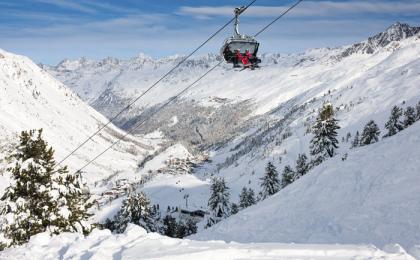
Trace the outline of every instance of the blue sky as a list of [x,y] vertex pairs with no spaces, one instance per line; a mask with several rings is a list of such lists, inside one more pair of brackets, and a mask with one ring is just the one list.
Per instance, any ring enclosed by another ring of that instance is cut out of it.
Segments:
[[[196,0],[120,0],[0,0],[0,48],[27,56],[38,62],[49,64],[55,64],[66,58],[74,59],[83,56],[96,59],[108,57],[129,58],[144,53],[154,57],[188,53],[231,17],[233,7],[247,4],[249,0],[214,0],[210,1]],[[309,0],[304,2],[258,38],[261,43],[260,51],[281,53],[300,52],[308,48],[323,47],[330,47],[357,42],[385,29],[394,22],[399,21],[420,26],[420,1],[416,0],[391,1],[387,0],[356,1],[346,0]],[[252,34],[256,32],[294,1],[287,0],[258,0],[241,18],[241,33]],[[207,45],[201,52],[218,52],[223,39],[231,34],[233,28],[229,27]]]

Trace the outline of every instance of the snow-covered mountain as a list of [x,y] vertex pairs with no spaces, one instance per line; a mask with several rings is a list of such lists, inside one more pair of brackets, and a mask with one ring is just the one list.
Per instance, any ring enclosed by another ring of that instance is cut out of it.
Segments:
[[[382,129],[393,105],[413,106],[420,101],[420,41],[419,28],[397,23],[385,31],[361,43],[337,48],[312,49],[300,54],[267,54],[262,56],[264,63],[260,70],[237,72],[226,64],[215,70],[174,104],[161,111],[137,131],[152,140],[162,138],[172,141],[143,160],[138,158],[140,168],[137,173],[151,172],[152,178],[137,188],[148,194],[153,202],[165,209],[168,205],[190,210],[207,209],[210,177],[223,175],[230,189],[231,202],[238,202],[238,194],[244,186],[260,192],[260,180],[268,161],[272,161],[280,173],[287,164],[294,166],[298,154],[308,153],[311,136],[309,129],[323,104],[332,103],[341,128],[339,132],[340,147],[335,158],[321,165],[274,197],[246,210],[203,232],[202,225],[195,239],[215,238],[224,240],[286,242],[373,243],[378,246],[397,242],[409,247],[417,243],[419,230],[418,219],[419,206],[414,189],[420,182],[414,172],[420,165],[416,148],[419,144],[418,123],[398,135],[371,146],[350,150],[349,133],[352,137],[372,118]],[[42,65],[44,69],[66,84],[82,98],[105,116],[111,117],[181,60],[181,56],[153,59],[144,55],[129,60],[107,59],[100,61],[81,59],[73,61],[66,60],[54,67]],[[219,56],[209,54],[189,60],[138,102],[116,122],[121,128],[130,129],[155,109],[219,61]],[[191,170],[159,169],[175,157],[184,159],[207,153],[210,159]],[[120,198],[112,201],[100,209],[95,216],[98,222],[114,215],[122,202]],[[238,233],[228,234],[220,229],[229,224],[233,225],[230,230]],[[135,176],[127,175],[128,182],[135,182]],[[111,163],[116,171],[122,165]],[[404,162],[400,170],[395,167]],[[365,234],[361,231],[368,224]],[[296,227],[296,234],[290,230]]]
[[411,27],[407,24],[402,24],[397,22],[385,31],[378,34],[372,37],[369,37],[367,41],[355,44],[345,50],[342,54],[343,58],[344,57],[348,56],[354,53],[364,53],[371,54],[380,49],[394,44],[394,48],[398,46],[397,42],[410,37],[414,36],[420,32],[420,27]]
[[[48,142],[56,151],[55,157],[57,161],[62,159],[100,127],[106,124],[108,120],[81,100],[70,90],[27,58],[0,50],[0,114],[1,146],[2,156],[7,156],[7,151],[18,141],[17,137],[20,132],[26,130],[43,128],[43,134]],[[119,171],[121,175],[132,174],[136,171],[138,162],[151,147],[143,144],[141,139],[130,136],[117,145],[101,158],[86,168],[83,177],[90,185]],[[69,171],[75,171],[84,165],[97,154],[109,146],[125,133],[111,124],[85,146],[63,163],[69,165]],[[2,179],[2,190],[7,183]],[[6,161],[2,160],[1,165],[5,166]]]
[[[257,105],[253,108],[252,115],[259,115],[273,109],[281,103],[291,99],[309,88],[339,88],[331,85],[340,85],[351,84],[354,79],[360,77],[389,56],[393,51],[401,48],[400,44],[406,40],[418,37],[419,27],[411,27],[406,24],[396,23],[384,31],[363,42],[348,46],[333,49],[329,48],[313,49],[300,54],[266,54],[262,56],[263,66],[259,71],[246,71],[239,73],[232,69],[230,65],[225,64],[201,81],[197,86],[184,95],[184,99],[193,100],[198,106],[213,107],[220,105],[220,101],[235,103],[240,101],[251,100]],[[96,109],[107,117],[112,117],[131,100],[145,90],[181,60],[183,56],[174,56],[158,59],[153,59],[143,54],[128,60],[120,60],[113,58],[109,58],[99,61],[89,60],[85,58],[72,61],[66,60],[55,66],[42,66],[48,71],[71,88]],[[132,109],[115,121],[117,125],[128,129],[145,114],[156,105],[167,100],[219,61],[220,56],[209,54],[204,56],[192,58],[183,64],[148,94],[137,101]],[[168,118],[164,117],[155,120],[168,122]],[[248,117],[249,113],[242,113],[240,119]],[[182,102],[178,102],[174,107],[180,107]],[[219,107],[219,111],[223,111],[225,107]],[[352,66],[357,63],[363,66]],[[140,128],[144,131],[153,130]],[[201,127],[199,123],[194,126]],[[184,110],[192,109],[183,107]],[[214,97],[219,98],[215,101]]]

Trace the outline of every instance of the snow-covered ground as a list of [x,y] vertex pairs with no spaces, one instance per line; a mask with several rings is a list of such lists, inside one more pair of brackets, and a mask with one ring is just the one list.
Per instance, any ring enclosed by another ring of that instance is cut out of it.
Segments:
[[66,233],[50,238],[48,234],[43,233],[32,237],[29,243],[18,248],[6,250],[0,254],[0,259],[32,259],[36,260],[63,259],[96,259],[100,260],[111,259],[169,259],[173,260],[177,259],[226,260],[240,259],[273,260],[287,259],[318,260],[370,259],[393,260],[415,260],[404,249],[397,245],[389,245],[382,250],[370,245],[322,245],[310,244],[306,245],[294,244],[266,243],[255,243],[251,244],[229,243],[221,241],[209,241],[203,242],[170,238],[154,233],[147,233],[144,229],[130,224],[125,233],[118,235],[113,235],[107,230],[95,230],[86,238],[77,234]]
[[420,202],[419,197],[420,177],[419,173],[420,157],[420,121],[394,136],[382,140],[378,143],[350,150],[346,160],[336,157],[325,162],[295,182],[271,197],[232,216],[211,228],[192,236],[193,239],[207,240],[218,239],[227,241],[250,242],[342,243],[371,243],[380,246],[390,243],[398,243],[408,248],[420,243]]

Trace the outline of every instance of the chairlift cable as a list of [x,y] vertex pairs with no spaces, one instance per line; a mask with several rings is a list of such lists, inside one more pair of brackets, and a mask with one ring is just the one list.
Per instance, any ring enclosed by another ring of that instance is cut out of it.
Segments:
[[[165,103],[161,106],[145,119],[141,121],[134,127],[123,135],[124,136],[120,137],[104,150],[97,155],[76,171],[75,174],[81,172],[85,168],[92,163],[110,149],[117,144],[123,139],[135,131],[135,130],[146,122],[161,110],[167,106],[178,98],[188,90],[192,88],[198,82],[209,74],[223,62],[222,60],[203,74],[197,79],[192,83],[185,88],[176,95],[171,98]],[[293,9],[300,4],[304,0],[298,0],[297,2],[284,11],[277,17],[272,21],[260,30],[256,35],[256,36],[260,34],[276,22]],[[255,0],[251,3],[253,3],[257,0]],[[232,19],[229,23],[234,20]]]
[[[57,163],[55,167],[61,164],[71,156],[94,137],[102,131],[106,127],[110,124],[124,112],[127,110],[135,103],[145,95],[164,79],[172,73],[176,69],[206,44],[230,24],[234,21],[235,18],[232,18],[221,27],[209,37],[201,44],[189,54],[185,57],[171,69],[154,83],[142,93],[138,96],[129,102],[130,103],[126,106],[110,119],[109,119],[107,123],[102,126],[95,132],[86,139],[68,154]],[[245,6],[244,11],[254,4],[258,0],[252,0],[249,4]]]

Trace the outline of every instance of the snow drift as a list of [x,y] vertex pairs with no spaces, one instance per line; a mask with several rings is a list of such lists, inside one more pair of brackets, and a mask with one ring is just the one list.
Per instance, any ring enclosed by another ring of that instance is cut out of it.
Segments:
[[169,259],[194,259],[209,260],[216,259],[220,260],[237,259],[314,259],[354,259],[415,260],[397,245],[388,246],[382,251],[373,246],[361,245],[304,245],[269,243],[244,244],[234,243],[227,243],[220,241],[212,241],[204,242],[169,238],[153,233],[147,234],[145,230],[135,225],[129,225],[125,233],[120,235],[113,235],[107,230],[95,230],[86,238],[78,234],[65,233],[51,238],[45,232],[32,237],[28,244],[14,249],[9,249],[0,254],[0,259],[40,259],[44,260],[53,259]]

